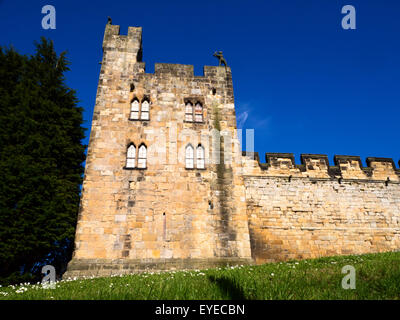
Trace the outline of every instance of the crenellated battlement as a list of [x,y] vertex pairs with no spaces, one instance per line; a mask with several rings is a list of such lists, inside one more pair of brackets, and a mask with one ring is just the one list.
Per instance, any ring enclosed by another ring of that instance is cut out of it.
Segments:
[[400,182],[400,169],[396,168],[394,161],[390,158],[384,158],[370,157],[366,159],[367,167],[363,167],[360,156],[355,156],[335,155],[334,160],[334,165],[331,166],[327,155],[315,154],[300,154],[301,164],[296,164],[294,154],[290,153],[266,153],[266,163],[261,163],[258,152],[251,152],[249,153],[243,152],[243,163],[244,175],[280,176],[293,177],[300,177],[319,178],[347,180],[363,180],[384,181],[388,183],[395,182]]
[[158,76],[164,76],[171,77],[169,76],[180,77],[193,78],[197,79],[206,78],[219,78],[222,76],[229,76],[229,78],[231,74],[231,70],[229,67],[211,66],[203,66],[203,76],[194,76],[194,66],[192,65],[177,64],[167,63],[155,63],[155,70],[154,74]]
[[155,66],[155,74],[158,75],[173,76],[190,77],[194,77],[194,66],[192,65],[177,64],[161,63],[156,63]]
[[[132,71],[139,74],[142,73],[149,75],[149,77],[176,77],[194,79],[192,80],[213,79],[220,81],[223,77],[228,83],[232,83],[231,71],[230,67],[220,66],[203,66],[203,76],[194,76],[194,66],[192,65],[165,63],[155,63],[154,73],[145,73],[145,64],[142,60],[142,27],[129,27],[127,35],[120,35],[120,25],[115,25],[107,24],[104,35],[103,44],[103,51],[112,56],[110,67],[114,67],[114,63],[116,58],[115,54],[124,53],[128,55],[123,58],[123,60],[129,59],[131,63],[135,63],[132,67]],[[107,62],[107,58],[103,63],[104,64]]]
[[127,35],[121,35],[120,32],[120,27],[119,25],[115,25],[107,24],[105,30],[103,41],[103,47],[113,41],[119,41],[120,45],[124,42],[125,45],[129,40],[140,40],[140,44],[141,43],[142,35],[142,27],[128,27],[128,31]]

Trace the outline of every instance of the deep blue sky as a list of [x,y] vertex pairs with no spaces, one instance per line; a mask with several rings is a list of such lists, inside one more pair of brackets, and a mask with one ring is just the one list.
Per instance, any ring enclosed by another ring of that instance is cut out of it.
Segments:
[[[121,25],[121,34],[126,34],[128,26],[143,26],[143,59],[146,63],[146,72],[154,72],[154,62],[193,64],[196,74],[200,75],[204,65],[216,65],[217,61],[211,53],[221,49],[232,69],[237,117],[244,128],[255,128],[255,150],[259,152],[263,162],[265,152],[293,152],[298,164],[300,153],[317,153],[328,154],[331,162],[334,154],[359,155],[364,161],[367,156],[393,157],[397,165],[400,155],[399,129],[400,111],[400,0],[275,0],[253,1],[122,1],[118,0],[78,1],[54,1],[0,0],[0,46],[13,45],[20,53],[33,53],[33,42],[43,36],[53,39],[58,52],[66,50],[72,64],[67,76],[68,85],[77,91],[81,106],[85,109],[86,127],[90,128],[102,55],[102,38],[108,15],[112,17],[113,23]],[[341,8],[348,3],[356,7],[357,13],[357,30],[342,30],[341,25]],[[43,30],[41,8],[47,4],[55,5],[57,15],[57,30]]]

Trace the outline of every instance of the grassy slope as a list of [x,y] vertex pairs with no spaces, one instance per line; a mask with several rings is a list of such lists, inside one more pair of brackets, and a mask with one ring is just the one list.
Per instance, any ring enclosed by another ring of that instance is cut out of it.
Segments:
[[[155,274],[149,273],[125,276],[70,281],[66,280],[57,283],[56,289],[44,289],[39,285],[29,285],[0,288],[0,299],[178,299],[400,299],[400,252],[340,257],[331,257],[312,260],[295,261],[261,265],[207,270],[203,271],[184,271]],[[356,290],[344,290],[341,286],[342,277],[346,276],[340,272],[344,265],[353,265],[356,270]]]

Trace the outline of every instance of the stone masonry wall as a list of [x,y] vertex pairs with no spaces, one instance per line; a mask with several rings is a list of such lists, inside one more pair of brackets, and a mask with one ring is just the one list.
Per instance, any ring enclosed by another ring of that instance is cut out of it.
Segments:
[[294,259],[312,258],[331,255],[354,254],[399,250],[400,246],[400,170],[396,169],[391,159],[371,158],[367,160],[369,167],[362,169],[359,157],[335,156],[336,166],[330,167],[326,155],[302,155],[302,165],[295,165],[293,154],[266,154],[267,163],[259,163],[257,154],[244,157],[244,178],[246,189],[246,197],[252,252],[252,256],[257,263]]
[[[391,159],[379,158],[367,158],[367,167],[363,167],[359,156],[335,156],[335,165],[331,167],[326,155],[302,154],[300,166],[295,163],[293,154],[266,153],[266,163],[260,163],[257,153],[241,154],[237,132],[231,71],[229,67],[205,66],[203,76],[195,76],[191,65],[157,63],[153,74],[145,73],[145,64],[142,60],[142,28],[129,26],[127,37],[119,34],[119,26],[107,24],[103,44],[103,57],[93,118],[75,240],[75,251],[66,276],[96,275],[101,276],[151,269],[155,270],[201,268],[232,264],[242,264],[317,257],[328,255],[362,253],[395,250],[400,249],[400,171]],[[187,169],[185,165],[185,148],[189,143],[196,149],[199,143],[205,148],[205,169]],[[147,148],[147,168],[126,168],[127,148],[132,142],[137,148],[144,144]],[[185,105],[187,100],[198,101],[203,105],[203,123],[185,122]],[[130,120],[131,101],[150,101],[150,120]]]

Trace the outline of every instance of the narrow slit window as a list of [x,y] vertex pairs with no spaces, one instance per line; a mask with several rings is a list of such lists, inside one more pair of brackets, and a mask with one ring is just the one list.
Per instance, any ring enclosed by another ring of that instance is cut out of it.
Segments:
[[135,164],[136,156],[136,148],[134,144],[131,144],[128,148],[127,153],[127,157],[126,168],[135,168],[136,162]]
[[146,100],[142,102],[141,111],[141,120],[149,120],[149,117],[150,103]]
[[147,149],[145,145],[143,144],[139,147],[138,158],[138,168],[146,168],[147,163]]
[[198,122],[203,122],[203,108],[201,103],[199,102],[197,102],[195,106],[195,121]]
[[190,169],[194,168],[194,150],[192,146],[190,145],[189,144],[186,148],[185,156],[186,164],[186,168]]
[[185,120],[191,122],[193,122],[193,106],[191,102],[187,102],[186,104],[185,111]]
[[166,223],[166,215],[164,211],[163,216],[163,239],[165,242],[166,238],[167,231],[166,226],[167,228]]
[[197,161],[196,165],[198,169],[204,169],[205,167],[205,155],[204,148],[200,145],[199,144],[196,151]]
[[135,99],[135,100],[132,101],[131,106],[130,119],[133,120],[138,120],[139,118],[139,101]]

